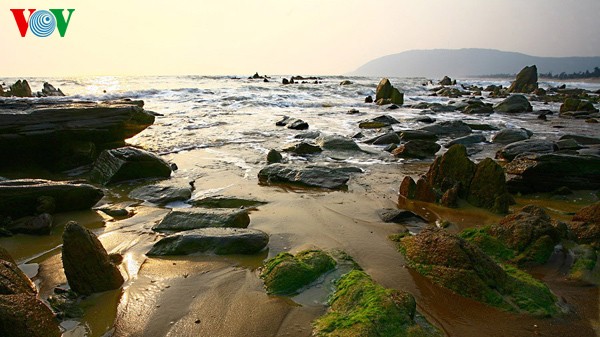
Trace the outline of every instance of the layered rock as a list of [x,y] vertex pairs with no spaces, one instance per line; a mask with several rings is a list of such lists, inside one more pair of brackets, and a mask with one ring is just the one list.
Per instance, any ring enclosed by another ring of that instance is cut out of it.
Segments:
[[191,187],[183,187],[163,185],[150,185],[137,188],[129,192],[129,197],[135,199],[146,201],[154,204],[163,205],[171,202],[180,201],[185,201],[191,198],[192,192]]
[[90,175],[92,181],[106,185],[123,181],[147,178],[167,178],[172,174],[171,166],[163,159],[149,152],[139,149],[131,147],[124,147],[116,149],[108,150],[103,151],[95,163]]
[[551,153],[555,152],[558,148],[554,142],[542,139],[528,139],[525,140],[514,142],[507,145],[500,150],[496,154],[497,158],[503,159],[507,161],[511,161],[518,156],[524,154],[528,154],[535,153],[540,154]]
[[161,232],[180,231],[212,227],[246,228],[250,222],[248,211],[243,209],[232,210],[218,209],[180,209],[172,211],[163,218],[160,223],[153,227],[153,230]]
[[308,187],[314,187],[330,189],[342,189],[347,188],[347,183],[350,178],[350,173],[359,173],[363,170],[351,167],[345,168],[333,168],[322,166],[309,166],[301,168],[292,167],[287,165],[279,164],[271,164],[259,171],[258,176],[259,182],[265,184],[275,184],[279,183],[297,185]]
[[511,85],[508,90],[511,93],[530,93],[538,89],[538,80],[537,67],[534,65],[530,66],[526,66],[517,74],[516,79]]

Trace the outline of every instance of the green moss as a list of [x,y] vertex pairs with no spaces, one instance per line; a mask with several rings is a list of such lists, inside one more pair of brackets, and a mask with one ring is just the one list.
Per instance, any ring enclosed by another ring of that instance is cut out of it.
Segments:
[[330,301],[331,307],[328,313],[314,322],[314,335],[324,337],[348,337],[371,336],[375,337],[424,336],[436,336],[441,335],[435,328],[425,329],[415,323],[414,318],[416,310],[416,303],[412,295],[397,290],[387,289],[373,282],[371,278],[363,272],[358,270],[353,270],[341,278],[336,284],[336,290]]
[[297,291],[315,281],[323,274],[335,268],[336,264],[335,260],[330,256],[322,251],[314,250],[299,252],[296,256],[288,253],[281,253],[266,262],[261,270],[260,277],[264,280],[265,286],[270,294],[287,295],[295,294]]
[[591,246],[587,245],[581,245],[573,247],[572,251],[575,259],[570,271],[569,276],[571,279],[592,281],[593,284],[594,282],[589,276],[593,271],[596,266],[597,260],[597,253]]
[[525,250],[514,259],[514,262],[521,264],[528,262],[533,262],[538,264],[542,264],[546,263],[552,254],[555,246],[554,242],[550,236],[546,235],[541,237],[532,244],[528,246]]
[[471,228],[463,230],[459,235],[462,238],[476,245],[488,255],[499,261],[507,261],[512,260],[515,256],[515,252],[507,247],[500,241],[494,237],[488,234],[489,227],[484,227],[482,228]]
[[530,275],[520,270],[513,266],[507,265],[502,265],[503,269],[508,273],[509,279],[505,286],[505,292],[507,292],[510,300],[519,310],[536,316],[549,317],[558,313],[558,308],[556,304],[557,298],[553,295],[545,284],[535,279]]

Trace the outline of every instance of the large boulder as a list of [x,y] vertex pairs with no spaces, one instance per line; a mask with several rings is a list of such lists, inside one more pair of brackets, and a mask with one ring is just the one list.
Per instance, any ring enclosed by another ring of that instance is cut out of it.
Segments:
[[404,254],[408,266],[432,281],[461,295],[507,311],[527,313],[539,316],[551,316],[559,312],[556,298],[546,286],[529,275],[513,267],[506,265],[499,265],[475,245],[457,236],[436,228],[428,228],[413,236],[407,236],[401,239],[399,249]]
[[335,268],[336,262],[330,255],[322,251],[316,250],[298,252],[295,256],[289,253],[280,253],[274,257],[265,262],[260,272],[260,276],[264,281],[265,287],[270,294],[281,295],[290,295],[295,293],[302,288],[307,286],[316,280],[322,275]]
[[494,105],[494,110],[498,112],[512,113],[527,112],[532,112],[533,108],[527,98],[523,95],[511,95],[495,106]]
[[568,225],[570,229],[575,235],[578,242],[590,245],[596,249],[600,249],[600,202],[596,202],[596,203],[581,209],[576,213],[572,220]]
[[534,153],[541,154],[552,153],[558,150],[558,146],[554,142],[542,139],[528,139],[508,144],[496,153],[497,158],[503,159],[507,161],[511,161],[518,156],[523,154],[527,154]]
[[511,85],[508,90],[511,93],[531,93],[537,89],[538,89],[538,77],[536,64],[531,66],[526,66],[517,74],[516,79]]
[[106,185],[123,181],[147,178],[168,178],[171,174],[171,166],[166,161],[154,154],[134,147],[124,147],[115,149],[103,151],[95,163],[90,175],[92,181]]
[[114,265],[106,251],[96,236],[89,230],[75,222],[71,221],[66,226],[63,235],[62,260],[65,274],[70,287],[74,292],[84,295],[110,290],[117,289],[123,284],[124,280],[117,266]]
[[146,201],[154,204],[161,205],[177,201],[185,201],[191,198],[192,192],[191,187],[186,186],[186,187],[163,185],[149,185],[139,187],[133,190],[129,194],[129,198]]
[[260,170],[258,174],[259,182],[263,184],[289,184],[310,187],[315,187],[329,189],[343,189],[347,188],[347,183],[350,178],[350,174],[362,172],[362,169],[350,167],[344,168],[333,168],[322,166],[310,166],[299,168],[292,167],[288,165],[280,164],[271,164]]
[[476,165],[475,171],[472,179],[471,179],[467,196],[467,201],[471,204],[478,207],[489,209],[496,213],[507,213],[509,204],[513,198],[507,193],[505,173],[503,168],[491,158],[485,158]]
[[0,336],[7,337],[60,337],[62,334],[57,321],[52,312],[46,305],[34,296],[27,294],[18,294],[14,295],[4,295],[0,296]]
[[20,180],[10,180],[0,181],[0,215],[9,216],[14,218],[41,213],[54,213],[89,209],[94,205],[103,197],[104,193],[99,189],[93,186],[76,182],[60,182],[38,179],[22,179]]
[[195,230],[181,232],[167,236],[156,243],[146,255],[151,256],[187,255],[198,253],[212,253],[220,255],[235,254],[253,254],[258,252],[265,248],[269,240],[269,235],[259,230],[243,228],[204,228]]
[[404,94],[396,88],[392,86],[390,82],[387,78],[383,78],[378,85],[376,91],[376,98],[375,100],[378,105],[390,104],[394,104],[401,105],[404,103]]
[[526,140],[530,138],[532,134],[531,132],[523,128],[506,128],[501,130],[492,137],[492,143],[503,144],[509,144],[524,140]]
[[411,158],[422,159],[436,155],[434,154],[442,147],[434,141],[424,140],[412,140],[400,145],[392,151],[392,154],[397,157],[404,158]]
[[521,155],[505,166],[505,169],[508,176],[507,185],[510,192],[515,193],[519,192],[523,193],[550,192],[562,187],[567,187],[573,190],[600,189],[600,157],[591,155],[575,155],[552,153],[550,154],[537,154]]
[[19,80],[9,87],[8,96],[23,97],[33,97],[32,91],[29,84],[26,80]]
[[564,102],[560,107],[560,117],[576,117],[580,115],[582,116],[586,116],[590,113],[598,112],[598,109],[595,108],[592,102],[575,98],[567,98]]
[[185,208],[171,211],[168,215],[163,218],[160,223],[153,227],[154,231],[162,232],[169,231],[182,231],[203,228],[216,227],[246,228],[250,222],[248,211],[243,209],[232,210],[228,209],[189,209]]

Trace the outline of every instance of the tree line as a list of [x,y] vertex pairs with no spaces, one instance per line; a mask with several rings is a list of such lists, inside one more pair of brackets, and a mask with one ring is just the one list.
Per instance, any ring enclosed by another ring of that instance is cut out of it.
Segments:
[[546,73],[540,73],[539,76],[544,78],[561,79],[575,79],[596,78],[600,78],[600,67],[594,67],[593,71],[586,70],[585,72],[576,72],[568,74],[562,71],[560,74],[553,74],[552,72]]

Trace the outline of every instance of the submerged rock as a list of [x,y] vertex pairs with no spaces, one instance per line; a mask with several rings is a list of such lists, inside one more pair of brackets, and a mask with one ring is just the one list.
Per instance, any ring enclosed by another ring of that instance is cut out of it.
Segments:
[[73,221],[66,225],[63,235],[62,260],[66,277],[71,289],[77,293],[84,295],[89,295],[93,293],[117,289],[123,284],[124,280],[117,266],[114,265],[106,251],[96,236],[89,230]]
[[280,183],[297,185],[309,187],[314,187],[330,189],[342,189],[347,188],[347,183],[350,178],[351,173],[363,172],[358,168],[333,168],[322,166],[309,166],[301,168],[297,168],[281,164],[272,164],[262,169],[258,174],[259,182],[265,184],[275,184]]
[[536,65],[524,67],[517,75],[515,80],[507,90],[511,93],[530,93],[538,89],[538,78],[537,69]]
[[306,122],[300,119],[297,119],[287,123],[287,127],[288,129],[299,130],[305,130],[309,128],[309,124]]
[[186,255],[198,253],[212,253],[220,255],[235,254],[253,254],[258,252],[265,248],[269,240],[269,235],[259,230],[243,228],[201,228],[203,229],[190,230],[167,236],[156,243],[146,255],[153,256]]
[[176,201],[184,201],[191,198],[192,191],[190,187],[181,187],[162,185],[149,185],[136,188],[129,193],[129,198],[141,200],[161,205]]
[[124,147],[116,149],[108,150],[103,151],[95,163],[90,175],[90,179],[95,182],[105,185],[118,182],[146,178],[166,178],[170,177],[172,170],[170,165],[164,160],[152,153],[139,149],[131,147]]
[[323,251],[315,250],[298,252],[295,256],[288,253],[280,253],[274,257],[265,262],[260,272],[260,276],[264,281],[265,287],[270,294],[281,295],[290,295],[309,285],[327,272],[335,268],[336,262],[332,257]]
[[4,295],[0,296],[0,335],[4,337],[60,337],[62,334],[57,321],[52,312],[46,305],[34,296],[26,294],[18,294],[14,295]]
[[153,227],[154,231],[162,232],[167,231],[181,231],[211,227],[222,227],[245,228],[251,223],[247,210],[235,210],[203,209],[185,208],[171,211],[160,223]]
[[498,112],[512,113],[527,112],[532,112],[533,109],[527,98],[523,95],[512,95],[507,98],[501,102],[494,106],[494,110]]

